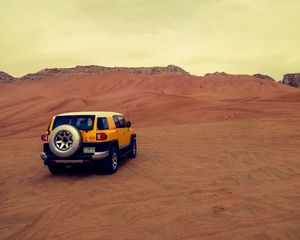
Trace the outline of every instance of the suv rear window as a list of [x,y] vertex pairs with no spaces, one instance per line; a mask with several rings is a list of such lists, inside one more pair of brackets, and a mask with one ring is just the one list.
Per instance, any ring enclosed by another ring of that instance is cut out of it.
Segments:
[[54,121],[53,128],[54,129],[59,126],[64,124],[68,124],[73,126],[77,128],[79,130],[92,130],[93,128],[95,116],[93,115],[79,115],[77,116],[57,116]]
[[107,118],[101,117],[99,119],[98,117],[97,124],[97,128],[98,130],[102,130],[109,129],[108,125]]

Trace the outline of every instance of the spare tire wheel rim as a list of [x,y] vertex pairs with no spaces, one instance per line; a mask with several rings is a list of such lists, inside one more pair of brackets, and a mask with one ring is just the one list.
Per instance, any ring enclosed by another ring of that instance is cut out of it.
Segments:
[[72,145],[73,143],[73,138],[72,134],[68,131],[67,130],[63,130],[59,132],[58,133],[55,137],[55,145],[59,150],[64,151],[68,150]]

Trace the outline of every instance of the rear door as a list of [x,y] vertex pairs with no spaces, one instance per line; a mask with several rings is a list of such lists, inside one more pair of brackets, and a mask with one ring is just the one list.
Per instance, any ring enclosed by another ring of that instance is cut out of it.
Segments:
[[128,128],[126,126],[126,122],[124,117],[120,115],[116,115],[112,117],[115,123],[118,137],[119,143],[119,148],[122,149],[126,147],[130,144],[130,132]]
[[53,123],[52,130],[58,126],[65,124],[71,125],[75,127],[80,131],[82,138],[82,142],[93,142],[97,139],[95,139],[96,134],[95,125],[96,125],[95,120],[95,115],[63,115],[61,116],[56,116]]

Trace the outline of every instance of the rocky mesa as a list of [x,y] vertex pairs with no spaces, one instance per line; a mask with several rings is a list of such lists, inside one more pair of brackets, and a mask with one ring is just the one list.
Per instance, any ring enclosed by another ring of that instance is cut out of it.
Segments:
[[253,77],[260,78],[261,79],[274,81],[275,80],[271,77],[270,76],[258,73],[251,76]]
[[12,82],[16,80],[31,80],[40,79],[46,77],[51,77],[57,75],[77,73],[81,73],[96,74],[106,72],[128,72],[139,75],[143,75],[150,76],[163,74],[167,75],[169,74],[182,75],[180,74],[187,75],[191,75],[187,71],[177,66],[173,65],[169,65],[165,67],[156,66],[154,67],[107,67],[95,65],[90,65],[88,66],[78,66],[71,68],[47,68],[42,70],[35,73],[30,73],[23,76],[19,78],[15,78],[8,74],[0,71],[0,83],[8,83]]
[[16,79],[7,73],[2,71],[0,71],[0,83],[7,83],[11,82],[15,80]]
[[285,74],[283,78],[282,83],[284,84],[291,85],[289,86],[300,88],[300,73],[291,73],[289,74]]
[[[180,67],[175,65],[169,65],[164,67],[160,66],[148,67],[108,67],[96,65],[81,66],[79,65],[71,68],[46,68],[37,72],[27,74],[19,78],[14,77],[3,71],[0,71],[0,83],[9,83],[17,81],[30,80],[42,79],[44,78],[60,76],[68,74],[84,73],[87,74],[97,74],[111,72],[125,72],[143,76],[168,75],[179,75],[192,76],[191,74]],[[203,76],[206,78],[214,78],[230,76],[241,76],[253,78],[266,80],[275,81],[273,78],[267,75],[259,73],[251,75],[245,74],[231,74],[224,72],[215,72],[213,73],[207,73]],[[283,80],[279,82],[292,87],[300,88],[300,73],[289,73],[284,75]]]
[[47,68],[40,71],[36,73],[31,73],[24,76],[19,79],[23,80],[27,80],[38,79],[49,76],[65,74],[76,73],[85,73],[94,74],[106,72],[128,72],[139,75],[144,75],[149,76],[163,74],[184,74],[189,75],[189,73],[177,66],[173,65],[169,65],[165,67],[158,67],[160,66],[152,67],[107,67],[95,65],[90,65],[88,66],[77,66],[73,68]]

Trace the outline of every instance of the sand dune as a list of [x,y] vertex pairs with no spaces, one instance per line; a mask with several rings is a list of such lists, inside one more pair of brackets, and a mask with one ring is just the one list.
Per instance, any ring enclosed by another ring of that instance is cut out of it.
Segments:
[[[92,74],[79,72],[0,85],[0,153],[0,233],[1,239],[283,239],[300,239],[300,126],[300,90],[268,80],[243,75],[215,75],[200,77],[184,74],[140,75],[123,71]],[[71,169],[61,176],[55,177],[49,175],[39,158],[41,143],[38,135],[45,130],[52,115],[65,111],[102,110],[119,111],[126,114],[127,110],[138,132],[139,156],[133,161],[125,160],[119,172],[115,176],[97,175],[88,169]]]
[[[5,84],[1,84],[0,91],[0,107],[2,111],[0,119],[2,130],[1,135],[17,134],[19,129],[18,125],[25,119],[31,118],[30,122],[36,126],[44,127],[50,116],[58,113],[68,111],[101,109],[125,112],[129,111],[132,119],[140,126],[148,126],[157,121],[162,121],[166,124],[174,123],[197,122],[204,119],[211,120],[237,118],[243,118],[243,111],[246,105],[245,117],[269,114],[261,109],[251,109],[257,102],[282,96],[285,102],[291,98],[285,96],[298,96],[299,90],[272,81],[260,79],[248,76],[229,75],[221,76],[198,77],[189,75],[167,75],[143,76],[125,72],[106,72],[97,74],[86,74],[82,73],[62,75],[54,78],[49,78]],[[36,129],[35,134],[42,130]]]

